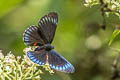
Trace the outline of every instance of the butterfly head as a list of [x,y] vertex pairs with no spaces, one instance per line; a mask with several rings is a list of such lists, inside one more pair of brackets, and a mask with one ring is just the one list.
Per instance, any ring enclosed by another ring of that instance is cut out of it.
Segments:
[[45,44],[44,46],[47,51],[51,51],[50,50],[54,49],[54,46],[51,46],[51,44]]

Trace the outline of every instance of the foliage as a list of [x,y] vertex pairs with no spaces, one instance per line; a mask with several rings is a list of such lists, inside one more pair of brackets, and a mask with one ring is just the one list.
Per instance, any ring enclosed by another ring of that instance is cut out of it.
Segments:
[[86,3],[84,5],[88,7],[88,6],[92,7],[92,6],[100,4],[98,5],[100,5],[102,10],[103,10],[103,13],[104,11],[106,15],[109,16],[109,14],[114,14],[120,17],[120,0],[85,0]]
[[116,29],[118,30],[114,30],[112,34],[112,36],[108,44],[110,46],[112,42],[115,38],[117,36],[120,34],[120,30]]
[[[108,14],[114,14],[118,16],[119,18],[120,16],[120,0],[85,0],[86,3],[84,4],[87,8],[88,6],[91,7],[95,5],[100,5],[101,10],[103,17],[104,15],[104,14],[108,16],[110,15]],[[110,46],[115,37],[120,33],[120,30],[116,29],[118,30],[115,29],[110,40],[108,44]]]
[[[10,52],[6,55],[8,56],[4,56],[1,50],[0,55],[0,64],[1,62],[0,67],[0,80],[7,80],[5,79],[12,80],[31,80],[29,79],[36,80],[40,80],[41,78],[40,76],[43,72],[39,69],[39,65],[34,63],[30,60],[29,59],[25,54],[22,59],[21,56],[17,56],[17,57],[10,53],[12,52]],[[45,70],[50,72],[51,74],[54,73],[53,70],[51,70],[48,64],[47,64],[42,67],[46,69]]]
[[[54,39],[53,43],[51,44],[55,47],[55,51],[62,55],[74,65],[75,69],[75,73],[69,75],[64,73],[58,72],[57,72],[53,75],[47,74],[44,72],[45,74],[40,73],[40,77],[44,80],[56,80],[110,80],[111,70],[111,65],[113,62],[113,58],[117,55],[116,51],[120,51],[120,44],[119,29],[115,29],[115,31],[113,31],[115,26],[120,24],[119,17],[117,12],[115,12],[119,9],[115,6],[115,9],[111,8],[112,6],[108,3],[109,6],[106,7],[106,3],[110,1],[112,2],[112,4],[115,2],[119,3],[119,1],[117,0],[0,0],[0,49],[4,51],[4,56],[8,51],[12,51],[12,53],[16,56],[22,56],[24,55],[23,50],[25,46],[22,39],[24,30],[28,28],[29,26],[34,24],[38,26],[38,21],[41,17],[50,12],[56,11],[58,14],[59,20],[58,25]],[[103,17],[104,15],[106,20],[106,29],[103,30],[101,26],[103,19],[101,16],[101,12]],[[114,34],[111,39],[112,41],[108,44],[112,43],[111,47],[108,47],[107,44],[112,34],[113,32]],[[21,57],[19,65],[23,61]],[[39,66],[35,64],[36,68]],[[109,9],[110,8],[113,10],[109,11]],[[99,2],[104,1],[104,3]],[[39,69],[43,71],[41,68]],[[111,42],[114,41],[114,43]],[[83,5],[85,4],[86,6]]]

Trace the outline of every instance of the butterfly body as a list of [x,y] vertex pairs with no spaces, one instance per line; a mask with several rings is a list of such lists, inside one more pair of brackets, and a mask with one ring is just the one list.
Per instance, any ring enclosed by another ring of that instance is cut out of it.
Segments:
[[34,50],[37,51],[44,49],[47,51],[49,51],[55,48],[53,47],[55,46],[51,46],[50,44],[46,44],[42,46],[39,46]]
[[58,21],[58,17],[57,13],[53,12],[52,12],[47,15],[43,16],[40,20],[38,24],[38,26],[33,25],[31,26],[26,30],[25,31],[23,37],[23,39],[26,45],[31,46],[36,46],[38,47],[34,49],[36,50],[30,51],[29,52],[28,50],[27,55],[32,62],[33,60],[33,62],[38,64],[41,65],[41,66],[46,64],[47,62],[51,68],[56,70],[68,73],[72,73],[74,72],[74,68],[71,63],[70,63],[62,56],[56,52],[54,50],[54,46],[51,45],[52,42],[54,37]]

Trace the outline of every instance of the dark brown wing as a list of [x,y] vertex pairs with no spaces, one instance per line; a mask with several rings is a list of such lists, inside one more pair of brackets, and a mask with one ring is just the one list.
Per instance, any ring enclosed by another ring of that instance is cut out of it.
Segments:
[[48,61],[50,65],[50,67],[56,70],[63,72],[69,73],[73,73],[75,70],[72,64],[69,62],[62,56],[56,52],[52,50],[48,52]]
[[28,55],[29,59],[35,63],[39,64],[40,65],[45,65],[46,63],[46,58],[47,52],[43,49],[44,50],[36,51],[28,51],[27,53],[27,57]]
[[41,32],[40,34],[39,31],[38,27],[37,27],[33,25],[34,26],[31,26],[25,30],[24,34],[23,35],[23,41],[24,41],[26,45],[31,46],[37,46],[40,45],[38,46],[45,44],[45,39],[44,41],[42,34],[41,36]]
[[58,18],[57,13],[51,12],[53,13],[48,13],[50,14],[46,15],[40,19],[39,24],[38,23],[39,27],[34,26],[34,25],[29,27],[27,30],[26,29],[23,35],[23,39],[26,45],[31,46],[38,46],[43,45],[49,43],[51,43],[54,37],[58,21]]
[[53,40],[55,33],[58,21],[58,17],[57,13],[53,12],[49,13],[48,15],[46,15],[40,19],[39,24],[38,22],[39,29],[43,36],[44,36],[45,42],[46,43],[51,43]]

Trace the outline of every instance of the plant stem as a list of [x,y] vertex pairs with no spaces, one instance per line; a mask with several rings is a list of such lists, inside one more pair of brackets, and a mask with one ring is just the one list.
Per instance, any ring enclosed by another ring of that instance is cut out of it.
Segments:
[[30,74],[30,72],[35,65],[36,64],[33,64],[29,71],[26,73],[22,79],[23,80]]

